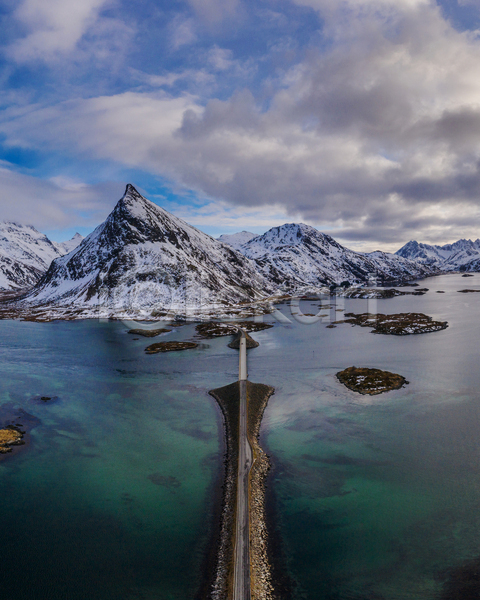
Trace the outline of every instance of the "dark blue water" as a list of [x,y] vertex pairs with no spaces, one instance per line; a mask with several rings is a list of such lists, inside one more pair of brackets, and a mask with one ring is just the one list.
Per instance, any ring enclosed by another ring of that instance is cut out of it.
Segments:
[[[275,462],[273,481],[279,503],[280,531],[286,547],[289,569],[297,585],[295,599],[418,600],[438,598],[448,577],[446,571],[480,555],[480,367],[480,294],[461,294],[456,291],[468,287],[480,287],[480,276],[468,279],[455,275],[427,279],[423,284],[431,290],[423,297],[408,296],[377,302],[378,313],[421,312],[451,323],[447,331],[404,337],[375,335],[367,328],[340,325],[330,330],[321,322],[303,326],[292,318],[288,305],[280,309],[293,323],[255,335],[262,342],[249,366],[250,378],[277,386],[264,418],[263,440]],[[369,398],[344,388],[334,377],[337,371],[352,366],[386,369],[404,375],[410,383],[406,388]],[[366,312],[367,301],[344,301],[345,311]],[[316,313],[318,303],[302,303],[303,312]]]
[[[296,600],[424,600],[439,598],[448,570],[480,555],[480,399],[479,294],[460,294],[456,290],[480,284],[480,276],[466,279],[453,275],[426,280],[427,295],[378,301],[378,312],[419,311],[450,322],[448,330],[425,335],[401,337],[373,335],[368,329],[343,325],[328,330],[326,320],[306,325],[295,320],[288,305],[279,308],[291,321],[253,335],[262,345],[249,353],[249,379],[276,386],[265,415],[261,439],[275,463],[271,481],[276,495],[279,527]],[[226,347],[227,338],[212,340],[195,350],[148,356],[142,352],[149,339],[134,340],[123,323],[88,321],[39,324],[0,320],[0,415],[21,408],[37,419],[29,446],[0,462],[1,600],[90,599],[191,600],[202,580],[202,565],[210,538],[213,501],[222,467],[221,422],[209,390],[237,379],[237,353]],[[403,389],[372,397],[359,395],[339,385],[334,373],[351,365],[386,369],[404,375],[411,383]],[[195,326],[189,324],[166,335],[166,339],[192,339]],[[366,300],[346,301],[344,309],[365,312]],[[301,303],[303,312],[317,313],[317,303]],[[57,396],[58,400],[39,404],[37,396]]]

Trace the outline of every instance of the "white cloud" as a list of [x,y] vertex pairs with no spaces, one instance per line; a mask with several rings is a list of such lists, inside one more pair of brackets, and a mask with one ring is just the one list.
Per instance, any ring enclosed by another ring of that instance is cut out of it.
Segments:
[[208,53],[208,59],[209,63],[213,66],[213,68],[219,71],[226,70],[232,67],[233,63],[232,56],[233,55],[232,51],[227,49],[223,49],[215,45]]
[[10,55],[18,62],[23,62],[41,59],[48,60],[60,54],[73,50],[83,35],[97,20],[99,11],[107,0],[24,0],[14,13],[14,17],[23,25],[27,32],[25,37],[16,40],[9,48]]
[[172,22],[170,26],[170,33],[171,45],[174,50],[176,50],[183,46],[194,43],[197,39],[197,35],[195,31],[195,21],[191,18],[185,18],[181,16],[177,16]]
[[2,193],[0,200],[0,208],[1,220],[8,220],[35,226],[40,231],[73,226],[80,226],[92,227],[102,222],[111,210],[115,201],[120,198],[124,190],[122,184],[106,182],[98,185],[88,185],[78,181],[60,177],[49,180],[40,180],[35,177],[17,172],[7,162],[0,162],[0,186]]
[[[162,199],[157,202],[167,210],[191,224],[201,229],[214,229],[221,233],[251,229],[261,229],[265,231],[272,227],[281,225],[287,221],[288,217],[281,206],[270,206],[247,210],[242,207],[232,206],[222,201],[209,201],[203,204],[178,203]],[[153,197],[149,198],[153,201],[158,201]]]
[[230,17],[236,14],[240,6],[240,0],[187,0],[187,2],[201,19],[208,23],[214,24],[228,17]]
[[[289,72],[263,111],[248,90],[236,93],[228,101],[212,100],[204,106],[194,97],[136,92],[65,102],[55,106],[6,111],[0,126],[9,144],[66,151],[81,157],[106,159],[152,171],[207,196],[246,208],[281,206],[286,214],[334,228],[341,237],[394,242],[426,233],[430,236],[453,234],[467,227],[480,227],[477,207],[480,196],[480,80],[477,75],[480,61],[480,41],[470,34],[457,32],[443,18],[437,6],[427,1],[373,1],[341,4],[349,10],[331,10],[329,26],[332,43],[327,51],[310,51],[303,62]],[[227,65],[231,57],[218,48],[213,58],[218,67]],[[311,0],[311,4],[327,8],[341,3]],[[442,209],[453,201],[461,210],[450,214]],[[168,76],[157,84],[169,85]]]
[[323,13],[323,14],[353,12],[358,15],[366,12],[375,11],[381,11],[394,9],[398,12],[407,9],[412,9],[433,4],[432,0],[291,0],[296,4],[304,6],[308,6]]
[[[47,108],[34,107],[29,111],[5,111],[6,119],[0,128],[11,136],[12,143],[27,147],[45,143],[51,146],[68,150],[72,142],[81,153],[99,158],[109,158],[130,166],[137,166],[152,163],[151,153],[167,151],[169,142],[175,145],[173,134],[181,126],[184,110],[197,110],[194,101],[187,97],[171,98],[163,94],[151,95],[128,92],[114,96],[106,96],[83,100],[72,100]],[[161,159],[159,155],[153,162]]]

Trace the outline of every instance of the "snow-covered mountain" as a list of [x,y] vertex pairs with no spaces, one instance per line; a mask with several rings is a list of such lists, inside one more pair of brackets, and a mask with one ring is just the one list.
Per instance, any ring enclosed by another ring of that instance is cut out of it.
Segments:
[[218,240],[229,245],[235,249],[239,251],[241,246],[257,236],[257,234],[245,231],[242,231],[237,233],[231,234],[224,234],[219,236]]
[[61,256],[75,247],[79,241],[76,236],[68,242],[58,243],[50,241],[46,235],[39,232],[32,226],[27,226],[11,222],[2,222],[0,226],[0,290],[7,290],[20,289],[33,286],[47,270],[53,260]]
[[57,249],[60,253],[60,255],[64,255],[69,253],[77,247],[81,242],[85,238],[77,232],[70,240],[62,242],[52,242]]
[[256,262],[264,276],[281,288],[288,290],[297,289],[306,285],[315,286],[339,284],[347,280],[350,284],[367,282],[372,275],[384,281],[408,280],[425,276],[430,272],[429,268],[412,261],[386,253],[378,252],[367,254],[355,252],[344,247],[329,236],[308,225],[291,223],[276,227],[242,245],[239,251]]
[[65,256],[56,259],[34,289],[19,301],[19,306],[71,307],[76,310],[91,311],[90,315],[127,314],[148,316],[170,310],[185,312],[207,306],[217,306],[261,299],[274,290],[257,271],[254,263],[230,247],[191,226],[141,196],[132,185],[128,185],[125,194],[105,221],[80,243],[77,249]]
[[425,244],[415,241],[411,241],[406,244],[394,254],[417,262],[421,264],[432,266],[442,271],[480,271],[480,239],[475,241],[462,239],[452,244],[447,244],[442,246]]

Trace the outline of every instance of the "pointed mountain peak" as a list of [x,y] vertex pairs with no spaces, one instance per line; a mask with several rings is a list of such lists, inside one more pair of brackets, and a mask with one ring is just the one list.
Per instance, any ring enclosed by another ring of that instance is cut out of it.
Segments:
[[126,187],[124,195],[122,199],[123,200],[137,200],[141,199],[146,200],[138,191],[132,184],[128,183]]
[[124,195],[117,204],[128,208],[132,208],[139,204],[153,204],[139,193],[137,189],[131,184],[127,184]]
[[109,218],[125,220],[123,219],[131,220],[131,218],[141,221],[148,222],[152,222],[165,217],[166,211],[140,194],[136,188],[131,184],[127,184],[124,195],[118,202],[111,214]]

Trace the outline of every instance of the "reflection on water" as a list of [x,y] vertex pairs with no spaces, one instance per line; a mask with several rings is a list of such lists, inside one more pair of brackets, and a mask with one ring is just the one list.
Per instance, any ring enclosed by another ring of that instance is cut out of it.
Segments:
[[[427,295],[376,301],[379,313],[422,312],[451,324],[447,330],[425,335],[400,337],[373,335],[368,329],[341,325],[328,330],[326,318],[306,326],[293,319],[287,304],[278,308],[287,319],[272,329],[253,334],[261,346],[249,352],[249,379],[276,386],[265,415],[261,436],[274,464],[271,477],[277,500],[278,524],[292,578],[296,581],[295,600],[425,600],[479,597],[475,581],[480,552],[480,479],[479,324],[480,294],[459,294],[457,290],[480,284],[480,275],[467,279],[451,275],[426,280]],[[202,563],[208,545],[214,495],[221,470],[221,420],[207,390],[233,382],[237,376],[237,355],[221,337],[188,352],[146,356],[143,351],[149,342],[127,334],[122,323],[77,322],[41,324],[2,321],[0,325],[0,403],[8,413],[20,408],[31,416],[30,446],[0,463],[1,597],[7,600],[99,599],[191,600],[200,583]],[[405,388],[377,396],[361,396],[341,386],[334,373],[352,365],[378,368],[400,373],[411,383]],[[366,312],[366,300],[344,300],[344,311]],[[195,326],[187,325],[169,334],[169,339],[191,339]],[[317,314],[319,302],[300,302],[303,313]]]

